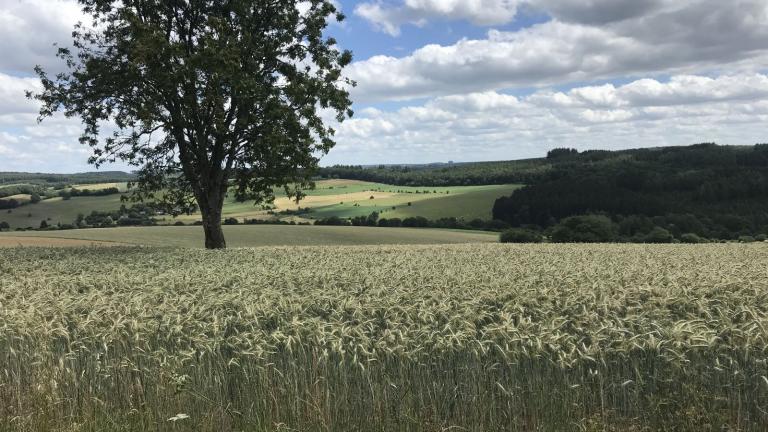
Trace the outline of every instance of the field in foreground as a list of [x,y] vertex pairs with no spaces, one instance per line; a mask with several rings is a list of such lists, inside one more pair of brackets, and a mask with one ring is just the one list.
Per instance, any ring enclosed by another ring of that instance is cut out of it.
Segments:
[[491,245],[264,248],[213,252],[146,248],[8,249],[0,251],[0,353],[0,430],[27,431],[65,430],[247,431],[526,431],[765,430],[768,423],[768,249],[761,245],[651,246],[634,245],[552,245],[516,246]]
[[[433,229],[315,226],[265,225],[249,225],[247,226],[225,226],[224,231],[229,247],[340,245],[422,244],[484,243],[497,241],[499,234],[486,232]],[[0,233],[0,246],[82,246],[91,243],[106,245],[113,243],[128,245],[161,246],[200,248],[204,246],[203,227],[195,226],[187,227],[159,226],[157,227],[131,227],[53,231],[12,232]]]

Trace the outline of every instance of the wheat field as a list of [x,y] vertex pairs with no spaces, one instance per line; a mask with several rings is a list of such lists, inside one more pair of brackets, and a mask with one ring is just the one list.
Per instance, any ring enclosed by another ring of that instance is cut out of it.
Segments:
[[0,431],[656,431],[763,431],[768,426],[768,249],[764,245],[490,245],[274,247],[213,252],[156,248],[0,249]]

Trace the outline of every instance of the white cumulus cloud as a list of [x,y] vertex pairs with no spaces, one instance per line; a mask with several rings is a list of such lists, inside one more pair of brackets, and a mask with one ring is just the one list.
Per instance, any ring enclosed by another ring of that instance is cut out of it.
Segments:
[[399,163],[456,160],[479,160],[510,159],[541,156],[551,148],[567,146],[583,150],[592,148],[615,149],[693,144],[698,142],[715,141],[726,144],[752,144],[764,141],[764,131],[768,116],[768,76],[763,74],[709,76],[677,75],[663,81],[640,79],[621,86],[608,85],[576,87],[566,92],[541,91],[522,97],[489,91],[437,97],[421,105],[407,106],[394,111],[365,110],[357,117],[341,125],[338,134],[339,145],[325,162],[329,164],[341,160],[354,160],[360,163],[375,163],[385,160]]
[[380,1],[359,4],[355,9],[355,13],[372,23],[375,27],[393,36],[399,35],[401,25],[408,24],[420,26],[432,19],[437,18],[449,20],[468,20],[474,24],[486,26],[502,24],[512,21],[516,14],[519,0],[405,0],[402,5],[397,5]]
[[[552,0],[545,3],[550,10],[561,11],[553,20],[516,31],[490,30],[484,39],[463,39],[451,45],[426,45],[403,57],[376,56],[353,64],[347,72],[360,84],[354,93],[355,101],[374,102],[382,100],[399,100],[519,87],[533,87],[658,74],[700,73],[704,71],[757,71],[768,66],[768,3],[764,0],[738,0],[734,3],[711,0],[651,1],[638,0],[636,11],[619,16],[597,16],[607,0],[595,0],[584,2]],[[597,25],[574,14],[576,9],[602,23]]]

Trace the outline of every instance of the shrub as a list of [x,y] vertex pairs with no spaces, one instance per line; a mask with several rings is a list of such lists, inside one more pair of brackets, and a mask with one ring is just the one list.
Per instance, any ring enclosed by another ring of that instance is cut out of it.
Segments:
[[346,226],[351,224],[348,220],[339,218],[338,216],[330,216],[332,217],[321,219],[315,221],[315,225],[334,226]]
[[502,230],[510,228],[510,224],[502,220],[495,219],[490,221],[489,221],[485,224],[485,228],[487,229],[494,230]]
[[553,241],[559,243],[589,243],[612,242],[616,241],[617,237],[617,230],[615,225],[607,216],[587,215],[585,216],[575,216],[564,219],[553,229],[552,236]]
[[652,220],[646,216],[640,215],[633,215],[623,219],[619,224],[619,232],[622,236],[631,237],[638,235],[638,234],[643,235],[650,233],[655,226]]
[[454,217],[448,217],[446,218],[442,218],[432,221],[431,226],[437,228],[459,229],[464,227],[464,222]]
[[230,218],[226,218],[223,223],[225,224],[223,225],[238,225],[239,223],[238,219],[231,217]]
[[9,230],[10,228],[10,227],[9,223],[8,223],[4,221],[0,222],[0,231],[5,230]]
[[654,227],[648,234],[644,236],[644,242],[647,243],[661,244],[668,243],[672,243],[674,239],[671,233],[667,230],[663,228],[659,227]]
[[351,222],[353,226],[376,226],[379,218],[379,212],[373,212],[368,216],[359,216],[352,218]]
[[520,228],[513,228],[505,231],[500,234],[500,243],[541,243],[543,239],[542,235],[536,231]]
[[426,218],[419,216],[415,217],[411,217],[405,218],[402,222],[402,227],[416,227],[423,228],[429,226],[429,222]]
[[177,221],[172,225],[177,226],[185,226],[184,222],[182,221]]
[[765,242],[767,239],[768,241],[768,235],[764,234],[759,234],[755,236],[755,240],[759,242]]
[[384,218],[386,219],[380,219],[378,222],[378,226],[381,227],[401,227],[402,225],[402,220],[398,218],[394,218],[388,219]]
[[680,236],[680,239],[682,243],[694,244],[707,243],[706,239],[702,238],[699,236],[693,233],[685,233]]
[[752,243],[756,241],[756,240],[754,237],[746,235],[743,235],[739,237],[738,240],[740,243]]
[[15,199],[11,199],[3,200],[5,199],[0,199],[0,209],[8,209],[10,214],[10,210],[16,208],[20,206],[20,203]]

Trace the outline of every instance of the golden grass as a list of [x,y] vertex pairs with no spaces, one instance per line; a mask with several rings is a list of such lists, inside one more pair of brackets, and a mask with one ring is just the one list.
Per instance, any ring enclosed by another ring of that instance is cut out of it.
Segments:
[[397,194],[388,192],[368,191],[363,192],[345,193],[334,195],[313,195],[305,197],[297,204],[296,201],[285,197],[275,199],[274,206],[277,211],[292,210],[297,210],[300,208],[312,208],[339,204],[342,202],[350,203],[361,202],[369,202],[372,196],[374,200],[379,199],[386,199],[396,196]]
[[20,202],[25,203],[31,201],[31,195],[29,194],[16,194],[18,195],[14,195],[3,198],[1,199],[8,200],[13,199]]
[[111,188],[117,188],[121,191],[125,191],[128,185],[124,182],[121,183],[113,182],[110,183],[83,184],[73,185],[72,187],[79,190],[101,190]]
[[28,237],[8,235],[2,235],[0,238],[0,248],[23,247],[72,247],[95,246],[116,246],[127,245],[123,243],[87,240],[44,237]]

